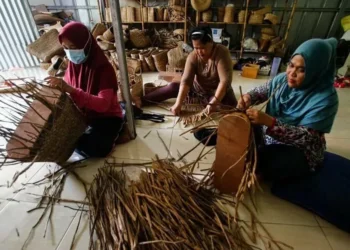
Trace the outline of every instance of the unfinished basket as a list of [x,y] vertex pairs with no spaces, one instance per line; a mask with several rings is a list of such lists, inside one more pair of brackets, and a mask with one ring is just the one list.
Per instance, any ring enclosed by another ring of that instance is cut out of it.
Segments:
[[264,19],[264,15],[258,14],[253,13],[253,14],[250,15],[248,23],[251,24],[262,24]]
[[267,13],[269,14],[266,14],[264,20],[270,22],[270,23],[275,25],[278,24],[279,20],[278,16],[271,13]]
[[127,7],[121,7],[121,21],[124,23],[128,22],[127,13]]
[[152,53],[152,58],[153,56],[155,66],[158,72],[165,71],[166,71],[166,66],[168,63],[167,51],[165,50],[163,51],[161,51]]
[[147,13],[148,22],[154,22],[155,20],[155,8],[151,7],[148,7],[147,10],[148,10]]
[[150,46],[151,45],[151,41],[149,37],[149,36],[146,35],[145,31],[136,29],[134,29],[130,31],[130,40],[135,47],[138,48],[145,48]]
[[210,9],[208,10],[207,10],[203,12],[202,13],[202,21],[205,22],[210,22],[212,19],[212,10]]
[[217,21],[220,22],[224,22],[225,11],[225,7],[218,7],[217,10]]
[[51,58],[56,55],[60,55],[64,54],[64,52],[63,48],[59,42],[58,35],[59,34],[57,30],[56,29],[52,29],[44,34],[37,40],[30,44],[26,47],[27,52],[34,56],[35,56],[44,62],[50,62]]
[[224,15],[223,22],[227,23],[231,23],[234,22],[234,5],[232,4],[230,4],[226,6],[224,11]]
[[7,153],[9,158],[25,162],[35,161],[36,162],[49,162],[64,163],[72,154],[75,148],[78,138],[84,133],[86,126],[84,117],[67,94],[55,89],[43,86],[39,93],[32,93],[35,98],[31,105],[18,125],[6,147]]
[[238,22],[240,23],[244,23],[245,22],[245,18],[246,12],[245,10],[241,10],[238,15]]
[[103,34],[107,29],[105,25],[101,23],[96,23],[93,28],[91,32],[92,32],[93,37],[96,39],[98,36],[103,35]]
[[261,31],[262,34],[265,34],[273,36],[275,35],[275,32],[273,28],[262,28]]
[[133,7],[128,6],[127,9],[127,22],[131,23],[135,22],[135,8]]
[[159,6],[160,7],[156,7],[155,10],[156,21],[163,21],[164,15],[164,8]]

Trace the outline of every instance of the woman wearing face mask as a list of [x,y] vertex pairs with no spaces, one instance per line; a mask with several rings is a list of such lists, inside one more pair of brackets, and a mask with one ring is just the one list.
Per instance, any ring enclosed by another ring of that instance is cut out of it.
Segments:
[[330,133],[338,107],[338,97],[333,85],[335,73],[335,54],[337,43],[337,39],[331,38],[326,40],[314,39],[307,41],[300,45],[293,55],[288,65],[286,72],[280,74],[265,84],[252,90],[243,96],[238,103],[238,108],[243,109],[252,105],[264,102],[271,98],[266,109],[266,113],[252,108],[245,110],[252,124],[263,125],[264,143],[259,149],[259,168],[265,178],[273,181],[302,176],[314,171],[322,164],[326,147],[325,133]]
[[197,27],[191,31],[190,37],[193,45],[194,51],[190,53],[187,59],[183,75],[180,83],[176,82],[172,83],[167,86],[150,93],[143,98],[144,101],[160,102],[172,98],[177,98],[175,105],[172,106],[171,111],[176,115],[180,114],[182,104],[189,93],[192,92],[201,97],[208,103],[207,108],[208,113],[214,111],[218,105],[222,104],[232,106],[236,106],[237,102],[231,85],[233,68],[232,61],[229,50],[225,46],[213,43],[211,29],[208,27]]
[[123,114],[117,98],[117,79],[113,68],[93,38],[87,27],[80,23],[76,22],[72,22],[64,26],[59,35],[59,40],[63,47],[69,60],[69,64],[63,79],[54,77],[45,78],[51,86],[59,88],[63,91],[69,93],[76,105],[86,114],[88,121],[88,128],[78,142],[77,147],[77,151],[85,156],[94,157],[105,157],[112,149],[122,127],[123,123]]

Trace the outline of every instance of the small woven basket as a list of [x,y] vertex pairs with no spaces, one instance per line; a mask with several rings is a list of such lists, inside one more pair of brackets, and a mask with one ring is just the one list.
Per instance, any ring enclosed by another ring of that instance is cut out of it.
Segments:
[[127,22],[131,23],[134,22],[135,22],[135,8],[133,7],[128,6],[127,8],[126,6],[127,10]]
[[207,10],[203,12],[202,13],[202,21],[205,22],[210,22],[212,19],[212,10],[210,9],[208,10]]
[[130,40],[135,47],[138,48],[145,48],[150,46],[151,45],[151,41],[149,37],[149,36],[146,35],[145,31],[140,30],[136,29],[134,29],[130,31]]
[[278,24],[279,20],[278,16],[271,13],[267,13],[269,14],[266,14],[264,19],[265,21],[269,21],[270,23],[275,25]]
[[217,20],[218,22],[222,22],[224,21],[225,11],[225,7],[218,7],[217,10]]
[[63,48],[59,42],[58,35],[59,34],[57,30],[56,29],[52,29],[44,34],[37,40],[30,44],[26,47],[27,52],[34,56],[35,56],[44,62],[50,62],[51,58],[56,55],[61,55],[65,54]]
[[244,23],[245,19],[246,11],[245,10],[241,10],[238,15],[238,23],[242,23],[240,24]]
[[166,66],[168,63],[167,51],[165,49],[164,51],[154,52],[152,54],[152,58],[153,56],[155,66],[158,72],[165,71],[166,71]]
[[231,3],[231,5],[227,5],[225,8],[223,22],[228,23],[232,23],[234,20],[234,7]]

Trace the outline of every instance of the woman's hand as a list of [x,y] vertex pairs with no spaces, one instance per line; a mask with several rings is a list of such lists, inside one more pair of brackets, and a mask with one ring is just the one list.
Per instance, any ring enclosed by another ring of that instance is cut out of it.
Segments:
[[205,109],[206,114],[210,114],[216,111],[217,111],[217,105],[215,104],[208,104]]
[[248,94],[246,94],[242,96],[239,100],[237,106],[238,109],[245,110],[251,106],[251,96]]
[[178,116],[180,114],[181,110],[181,105],[176,103],[170,108],[170,110],[174,115]]
[[48,82],[51,87],[57,88],[64,92],[71,93],[74,91],[74,88],[65,82],[63,79],[55,77],[48,77],[44,79],[44,80]]
[[248,109],[246,112],[247,115],[250,120],[253,124],[260,125],[264,125],[268,127],[269,127],[273,126],[274,122],[274,118],[264,112],[256,110],[257,109]]

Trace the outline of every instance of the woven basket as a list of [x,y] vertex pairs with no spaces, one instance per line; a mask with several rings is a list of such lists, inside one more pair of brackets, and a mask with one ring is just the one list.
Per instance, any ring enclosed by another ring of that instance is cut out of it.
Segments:
[[271,6],[267,6],[261,9],[252,11],[252,13],[260,15],[264,15],[268,13],[272,12],[272,10]]
[[170,19],[169,11],[166,7],[164,10],[163,19],[165,21],[169,21]]
[[205,22],[210,22],[212,19],[212,10],[210,9],[208,10],[207,10],[203,12],[202,13],[202,21]]
[[114,41],[113,27],[110,27],[110,28],[106,30],[103,34],[103,36],[104,40],[112,42],[113,41]]
[[129,22],[130,23],[135,22],[135,8],[133,7],[128,6],[127,9],[127,22]]
[[150,46],[151,45],[151,41],[149,37],[144,33],[146,32],[141,30],[135,29],[134,29],[130,31],[130,40],[135,47],[138,48],[145,48]]
[[143,7],[142,10],[143,21],[146,22],[148,21],[148,8],[147,7]]
[[102,50],[105,51],[111,50],[115,50],[115,46],[114,43],[109,41],[105,40],[103,36],[98,36],[96,39],[97,43]]
[[182,46],[183,42],[179,42],[179,43],[178,47],[173,49],[169,50],[167,54],[169,66],[175,68],[184,69],[186,61],[188,54],[186,53],[184,53]]
[[274,35],[270,35],[262,33],[261,35],[261,39],[268,40],[270,40],[274,38],[275,36]]
[[139,59],[139,53],[141,53],[137,50],[133,50],[130,54],[131,58],[134,59]]
[[227,5],[225,8],[223,22],[228,23],[232,23],[234,20],[234,6],[232,5]]
[[245,19],[246,12],[247,11],[241,10],[238,15],[238,23],[244,23]]
[[128,72],[130,74],[138,74],[142,73],[141,65],[141,61],[138,59],[127,58],[127,62]]
[[266,14],[264,19],[265,21],[269,21],[271,23],[275,25],[278,24],[279,20],[278,16],[271,13],[267,13],[269,14]]
[[121,21],[124,23],[128,22],[127,13],[127,7],[121,7]]
[[52,64],[53,63],[48,63],[40,62],[40,68],[44,70],[48,70]]
[[162,50],[164,51],[154,52],[152,54],[152,58],[153,56],[155,66],[158,72],[165,71],[166,71],[166,66],[168,63],[167,51],[166,50]]
[[148,7],[147,10],[148,10],[147,14],[148,12],[147,16],[148,14],[148,22],[154,22],[155,20],[155,8],[151,7]]
[[63,48],[59,42],[58,37],[59,32],[55,29],[49,31],[42,35],[39,39],[28,45],[26,49],[28,53],[29,53],[34,56],[35,56],[44,62],[50,62],[51,58],[56,55],[60,55],[64,54],[64,52]]
[[149,55],[145,57],[145,60],[151,72],[153,72],[157,71],[154,60],[151,53],[150,55],[149,53]]
[[265,34],[273,36],[275,35],[275,32],[273,28],[262,28],[261,31],[262,34]]
[[101,23],[96,23],[93,28],[91,32],[92,32],[93,37],[96,39],[99,35],[103,35],[103,33],[107,30],[105,25]]
[[278,43],[281,39],[281,37],[276,37],[272,39],[271,40],[271,45]]
[[268,52],[273,53],[276,51],[274,50],[278,48],[282,48],[282,47],[284,43],[284,40],[280,40],[280,41],[276,43],[271,45],[268,50]]
[[266,52],[268,49],[270,45],[270,40],[268,40],[260,39],[259,42],[259,51],[262,52]]
[[141,8],[135,8],[135,20],[136,22],[140,22],[141,20]]
[[[37,162],[55,162],[59,164],[64,163],[72,154],[75,148],[77,141],[86,129],[86,125],[84,117],[67,94],[60,92],[59,90],[46,87],[43,87],[39,93],[48,103],[52,105],[52,110],[38,100],[34,100],[16,129],[13,136],[9,141],[6,147],[9,157],[10,158],[26,162],[34,161]],[[35,129],[32,123],[38,124]],[[27,149],[23,149],[23,144],[26,145]],[[24,139],[19,139],[15,136],[19,136]],[[40,116],[37,114],[40,109]]]
[[146,61],[146,56],[149,56],[150,52],[151,51],[147,51],[139,53],[139,58],[141,62],[142,73],[143,72],[149,72],[150,70]]
[[155,13],[156,21],[163,21],[164,17],[164,8],[162,7],[156,7],[155,9]]
[[217,14],[218,20],[217,18],[218,22],[222,22],[224,21],[225,11],[225,7],[218,7],[217,10]]
[[38,14],[34,16],[34,18],[36,25],[51,24],[53,24],[59,22],[64,22],[64,20],[60,18],[55,17],[50,15],[44,14]]
[[251,24],[262,24],[264,19],[264,16],[262,15],[253,13],[253,14],[250,15],[248,23]]

